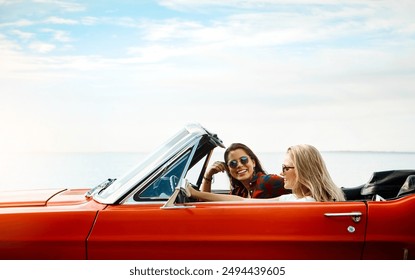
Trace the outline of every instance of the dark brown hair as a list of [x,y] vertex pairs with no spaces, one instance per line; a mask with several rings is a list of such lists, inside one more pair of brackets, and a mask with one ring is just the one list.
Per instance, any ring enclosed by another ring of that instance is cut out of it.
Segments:
[[240,149],[244,150],[247,154],[255,163],[254,174],[255,174],[259,172],[267,174],[265,173],[267,172],[263,169],[261,164],[258,158],[252,150],[247,146],[241,143],[232,143],[226,150],[224,154],[224,159],[226,167],[226,171],[230,181],[231,185],[232,188],[239,187],[245,188],[244,187],[240,181],[234,178],[230,175],[229,169],[227,165],[229,159],[228,158],[230,152],[235,150]]

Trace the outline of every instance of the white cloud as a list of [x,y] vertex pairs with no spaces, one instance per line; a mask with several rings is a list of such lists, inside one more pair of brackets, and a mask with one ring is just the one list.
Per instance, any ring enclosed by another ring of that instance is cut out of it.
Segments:
[[41,42],[37,41],[39,42],[34,42],[30,44],[29,43],[29,48],[36,52],[41,53],[46,53],[50,52],[56,48],[56,46],[52,44]]
[[69,33],[70,32],[59,30],[49,29],[47,28],[45,29],[40,30],[45,33],[49,33],[53,34],[53,38],[55,41],[62,42],[70,42],[74,40],[70,38]]
[[18,1],[12,0],[0,0],[0,5],[10,5],[15,3]]
[[11,34],[15,35],[21,39],[26,41],[35,37],[35,34],[31,32],[24,32],[16,29],[11,31]]
[[82,18],[81,19],[81,23],[84,25],[93,25],[97,23],[98,22],[98,18],[97,17],[87,16]]
[[264,12],[239,13],[211,22],[207,22],[171,19],[159,21],[146,21],[141,24],[144,39],[150,42],[171,43],[177,44],[183,47],[187,44],[209,44],[213,47],[246,47],[277,46],[298,43],[319,43],[324,40],[330,40],[326,44],[338,39],[346,40],[348,37],[357,36],[367,37],[376,32],[388,32],[388,37],[379,37],[377,44],[389,43],[391,36],[397,36],[403,32],[411,32],[413,23],[404,19],[383,17],[381,12],[377,13],[371,7],[348,7],[337,10],[328,10],[320,8],[313,8],[310,14],[305,15],[301,12],[278,12],[274,11]]
[[20,19],[22,20],[18,20],[13,22],[0,23],[0,28],[7,27],[21,27],[30,26],[34,24],[34,22],[29,20],[24,19]]
[[65,31],[57,30],[55,31],[54,32],[54,38],[56,41],[63,42],[67,42],[74,41],[69,37],[69,33]]
[[78,24],[78,21],[71,19],[60,18],[55,16],[51,16],[53,17],[49,17],[43,22],[48,23],[55,24],[70,25],[74,25]]
[[6,58],[12,53],[16,52],[16,51],[21,49],[19,45],[16,43],[9,40],[7,40],[6,36],[0,33],[0,57],[5,58]]
[[398,2],[391,0],[379,0],[375,1],[371,0],[229,0],[225,1],[219,0],[201,0],[197,1],[189,0],[159,0],[158,3],[163,6],[173,9],[188,9],[202,7],[208,8],[221,7],[229,7],[245,9],[265,8],[275,6],[294,5],[298,7],[307,5],[323,6],[348,5],[354,5],[365,6],[363,5],[374,6],[393,7],[396,9],[407,10],[407,8],[415,6],[412,0],[403,0]]
[[79,3],[71,2],[67,1],[51,0],[33,0],[34,3],[47,4],[55,6],[60,8],[68,12],[80,12],[86,10],[85,6]]

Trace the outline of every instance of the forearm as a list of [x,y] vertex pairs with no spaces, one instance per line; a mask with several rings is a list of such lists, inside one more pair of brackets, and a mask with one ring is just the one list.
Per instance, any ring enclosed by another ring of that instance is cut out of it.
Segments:
[[202,181],[201,187],[200,188],[201,192],[209,192],[210,194],[211,190],[211,186],[213,178],[214,177],[210,177],[204,176],[203,180]]
[[191,197],[204,201],[241,201],[246,199],[244,198],[239,196],[222,194],[217,194],[209,192],[204,192],[198,191],[190,187],[188,187]]
[[225,172],[226,168],[226,166],[224,162],[216,161],[208,168],[204,175],[201,187],[200,188],[201,191],[204,192],[211,192],[211,185],[213,181],[213,176],[218,173],[221,172]]
[[244,198],[239,196],[222,194],[218,194],[207,192],[197,192],[192,194],[192,197],[205,201],[242,201],[246,199]]

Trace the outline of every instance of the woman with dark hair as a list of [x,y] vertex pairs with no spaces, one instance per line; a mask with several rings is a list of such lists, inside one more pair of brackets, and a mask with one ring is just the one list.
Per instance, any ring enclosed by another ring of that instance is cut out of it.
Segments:
[[224,162],[217,161],[206,170],[201,187],[201,192],[210,192],[213,175],[219,172],[226,172],[229,178],[231,189],[230,195],[231,194],[247,198],[269,198],[276,197],[290,192],[284,188],[284,181],[281,176],[274,174],[267,174],[263,168],[258,158],[249,147],[240,143],[232,143],[226,150],[224,154]]

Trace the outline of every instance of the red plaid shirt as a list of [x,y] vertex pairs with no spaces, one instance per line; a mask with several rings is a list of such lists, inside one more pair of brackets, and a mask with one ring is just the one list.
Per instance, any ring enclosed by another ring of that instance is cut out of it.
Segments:
[[[290,191],[284,188],[284,179],[278,175],[274,174],[267,174],[259,172],[255,175],[254,175],[250,183],[251,188],[250,191],[252,198],[268,198],[277,197],[281,195],[291,193]],[[236,195],[247,198],[248,196],[248,190],[244,187],[240,186],[236,186],[231,190],[231,194]]]

